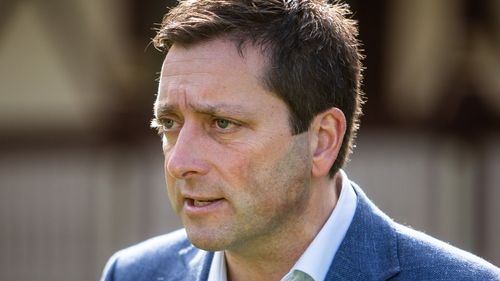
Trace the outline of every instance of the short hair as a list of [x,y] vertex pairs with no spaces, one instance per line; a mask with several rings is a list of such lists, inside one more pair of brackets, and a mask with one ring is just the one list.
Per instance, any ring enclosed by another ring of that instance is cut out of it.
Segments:
[[338,155],[328,174],[332,177],[346,163],[352,150],[362,111],[363,95],[360,90],[362,78],[362,58],[356,21],[350,18],[351,13],[348,5],[337,2],[329,4],[327,0],[183,0],[166,14],[153,42],[156,48],[168,50],[174,43],[187,46],[218,38],[233,40],[242,56],[243,43],[250,43],[260,48],[268,60],[262,84],[286,103],[290,112],[290,122],[292,134],[298,134],[308,130],[313,119],[316,115],[332,107],[338,107],[346,117],[346,132]]

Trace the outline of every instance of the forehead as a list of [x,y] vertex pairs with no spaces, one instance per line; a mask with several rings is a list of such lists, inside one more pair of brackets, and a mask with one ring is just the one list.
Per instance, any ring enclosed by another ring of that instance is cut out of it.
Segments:
[[267,63],[264,55],[260,48],[248,43],[242,44],[240,49],[237,48],[236,43],[228,39],[213,39],[211,40],[187,46],[178,44],[174,44],[170,49],[163,63],[162,70],[162,76],[167,76],[173,74],[177,74],[178,69],[172,67],[172,63],[177,67],[182,66],[189,71],[194,67],[196,68],[204,66],[206,63],[210,63],[210,69],[218,71],[225,71],[236,74],[252,74],[261,76]]
[[277,99],[276,95],[267,90],[263,83],[263,76],[265,72],[266,60],[260,49],[248,44],[244,46],[240,53],[232,41],[221,39],[217,39],[185,47],[174,44],[167,54],[162,67],[158,96],[156,106],[173,107],[203,102],[212,103],[237,104],[244,102],[248,104],[257,103],[270,99]]

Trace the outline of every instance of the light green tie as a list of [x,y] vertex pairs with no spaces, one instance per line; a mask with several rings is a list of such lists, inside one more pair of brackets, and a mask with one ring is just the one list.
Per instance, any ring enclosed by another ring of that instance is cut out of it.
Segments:
[[287,278],[283,281],[315,281],[311,276],[304,272],[299,270],[294,270],[291,275],[287,276]]

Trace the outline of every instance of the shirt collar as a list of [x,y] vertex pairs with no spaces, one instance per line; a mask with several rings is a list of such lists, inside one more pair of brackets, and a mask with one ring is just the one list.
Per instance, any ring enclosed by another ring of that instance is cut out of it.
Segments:
[[[335,208],[326,222],[320,231],[290,271],[282,278],[284,279],[295,270],[299,270],[304,272],[311,276],[316,281],[322,281],[325,277],[336,253],[350,225],[356,209],[357,196],[353,189],[347,176],[343,170],[340,170],[341,192]],[[219,251],[214,254],[209,273],[208,281],[227,281],[227,276],[226,265],[223,251]]]
[[227,273],[225,259],[224,255],[224,251],[217,251],[216,253],[215,251],[213,258],[209,272],[209,275],[207,281],[227,281]]
[[338,249],[345,236],[350,225],[356,209],[357,196],[353,189],[347,176],[343,170],[340,170],[341,192],[337,203],[332,213],[318,234],[288,274],[292,273],[296,269],[304,272],[311,276],[316,281],[321,281],[325,278],[329,268]]

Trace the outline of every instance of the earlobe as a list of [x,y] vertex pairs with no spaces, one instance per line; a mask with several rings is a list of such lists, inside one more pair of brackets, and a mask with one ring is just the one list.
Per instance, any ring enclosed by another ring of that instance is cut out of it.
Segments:
[[342,144],[346,128],[346,121],[345,116],[341,110],[337,108],[331,108],[319,114],[315,117],[311,126],[312,139],[311,143],[312,153],[312,175],[318,177],[327,176],[330,169],[337,157],[339,151]]

